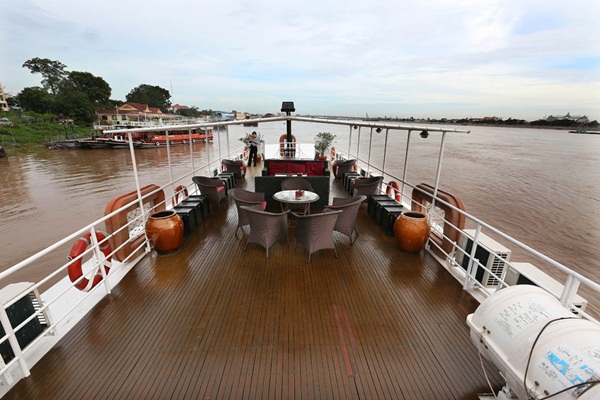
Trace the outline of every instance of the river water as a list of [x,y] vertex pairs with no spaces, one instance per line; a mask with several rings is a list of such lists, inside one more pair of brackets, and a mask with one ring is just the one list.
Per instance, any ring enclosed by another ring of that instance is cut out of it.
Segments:
[[[472,130],[470,134],[447,134],[440,187],[462,199],[468,212],[554,259],[598,282],[600,275],[600,135],[573,134],[563,130],[481,127],[463,127]],[[40,148],[29,153],[13,154],[0,160],[0,269],[4,270],[102,216],[109,200],[136,188],[128,149],[67,150],[51,150]],[[432,133],[426,141],[413,134],[408,173],[408,181],[434,183],[441,135]],[[169,177],[166,147],[136,151],[141,184],[164,183]],[[313,142],[317,131],[329,131],[337,135],[335,144],[339,149],[348,146],[349,129],[343,126],[329,125],[314,126],[295,122],[293,128],[299,142]],[[400,178],[404,162],[406,133],[390,133],[388,139],[388,153],[385,159],[385,169]],[[253,129],[263,133],[266,143],[276,143],[280,134],[285,133],[285,122],[262,124],[257,128],[229,127],[230,148],[242,145],[237,139]],[[67,248],[64,255],[41,259],[33,270],[29,270],[18,279],[37,279],[66,261]],[[179,176],[190,171],[190,148],[183,146],[172,147],[173,175]],[[194,162],[197,167],[208,159],[214,160],[220,155],[216,138],[214,143],[193,145]],[[382,167],[385,132],[375,134],[372,143],[371,162]],[[360,145],[360,158],[368,159],[369,129],[362,128],[360,142],[355,131],[352,140],[353,151]],[[227,142],[223,137],[220,148],[225,152]]]

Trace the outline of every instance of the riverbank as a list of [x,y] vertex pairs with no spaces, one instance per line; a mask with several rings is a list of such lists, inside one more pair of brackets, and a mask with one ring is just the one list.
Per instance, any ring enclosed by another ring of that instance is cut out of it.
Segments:
[[92,133],[92,128],[87,126],[66,125],[55,123],[18,123],[12,126],[4,126],[0,127],[0,145],[4,146],[8,153],[15,151],[25,151],[42,146],[47,142],[68,139],[90,137]]

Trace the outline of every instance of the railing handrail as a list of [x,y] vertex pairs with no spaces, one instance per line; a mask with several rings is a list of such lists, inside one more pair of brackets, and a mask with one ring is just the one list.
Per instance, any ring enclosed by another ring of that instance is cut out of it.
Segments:
[[[570,276],[572,276],[587,286],[600,293],[600,285],[587,277],[578,272],[573,270],[561,263],[551,258],[527,245],[505,233],[465,211],[458,208],[444,201],[436,196],[434,201],[442,203],[461,214],[466,218],[487,229],[529,253],[544,261],[558,270]],[[384,176],[388,176],[391,180],[395,180],[413,190],[417,190],[425,194],[428,194],[411,183],[405,182],[400,178],[371,164],[369,169],[381,172]],[[356,155],[349,152],[345,152],[349,159],[355,159],[359,162],[366,164],[366,161],[360,158]],[[406,194],[402,194],[403,198]]]

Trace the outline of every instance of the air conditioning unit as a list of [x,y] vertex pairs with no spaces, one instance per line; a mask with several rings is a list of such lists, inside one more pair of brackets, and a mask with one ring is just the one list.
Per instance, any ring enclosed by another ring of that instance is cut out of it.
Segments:
[[[484,287],[489,288],[497,287],[500,283],[498,277],[503,280],[506,272],[506,262],[509,260],[512,251],[481,232],[478,237],[478,245],[475,253],[475,257],[482,266],[478,265],[475,276],[476,280],[481,283]],[[457,252],[456,262],[466,271],[468,270],[473,243],[476,231],[474,230],[464,230],[464,233],[460,236],[459,245],[463,252]]]
[[[22,323],[41,308],[42,303],[37,289],[32,289],[29,293],[25,295],[6,309],[6,312],[12,327],[16,327]],[[15,333],[18,342],[21,348],[25,348],[28,345],[46,330],[49,325],[49,313],[43,312],[31,320]],[[25,282],[6,285],[6,287],[0,290],[0,302],[5,303],[9,301],[15,296],[33,286],[33,283]],[[15,356],[11,346],[7,339],[0,343],[0,366],[3,366],[10,362]],[[6,335],[2,326],[0,326],[0,338]]]

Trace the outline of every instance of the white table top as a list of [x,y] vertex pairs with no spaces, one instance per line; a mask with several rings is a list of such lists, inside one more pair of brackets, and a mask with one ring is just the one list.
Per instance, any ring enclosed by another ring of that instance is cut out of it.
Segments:
[[319,200],[320,198],[318,194],[310,191],[305,190],[302,196],[296,197],[296,190],[286,190],[275,193],[273,196],[274,199],[281,202],[297,204],[305,204],[315,202]]

